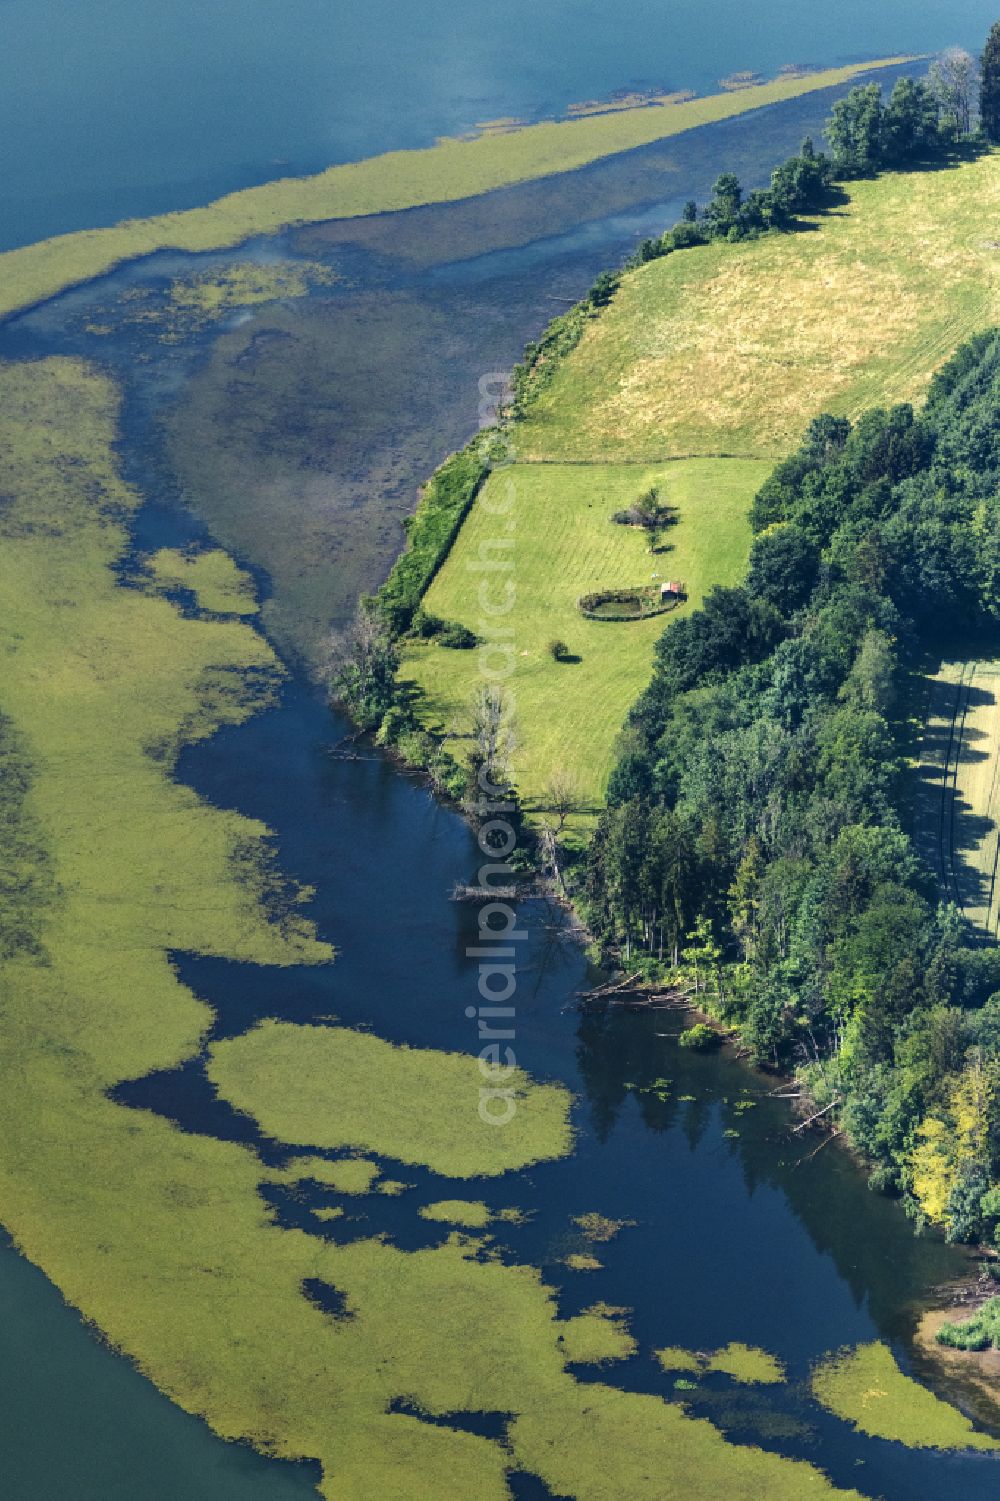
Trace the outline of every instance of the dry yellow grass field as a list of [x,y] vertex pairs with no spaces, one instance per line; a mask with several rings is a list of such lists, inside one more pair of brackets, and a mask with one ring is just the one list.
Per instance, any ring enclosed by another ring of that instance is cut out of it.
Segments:
[[1000,157],[992,153],[945,170],[902,173],[850,185],[848,201],[794,233],[738,245],[720,243],[657,260],[626,278],[615,300],[564,363],[518,433],[518,450],[525,459],[658,460],[684,455],[741,454],[779,458],[795,447],[808,420],[821,409],[849,415],[876,403],[921,399],[933,372],[965,337],[1000,318],[1000,241],[991,228],[1000,212]]

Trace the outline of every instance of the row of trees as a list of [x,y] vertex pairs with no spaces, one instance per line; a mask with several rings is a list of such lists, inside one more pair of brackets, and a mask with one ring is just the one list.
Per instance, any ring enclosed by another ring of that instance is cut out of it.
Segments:
[[[659,236],[644,238],[623,267],[626,271],[658,258],[718,239],[743,240],[794,227],[798,216],[827,208],[836,180],[886,169],[899,169],[940,156],[972,132],[977,86],[982,128],[987,139],[1000,142],[1000,22],[991,32],[981,67],[970,54],[958,48],[947,49],[931,66],[926,81],[899,79],[886,102],[878,83],[856,87],[837,103],[826,131],[831,153],[819,151],[808,137],[797,154],[775,168],[769,186],[746,193],[734,173],[721,174],[706,209],[689,199],[677,224]],[[600,272],[584,300],[554,320],[539,340],[527,343],[522,361],[514,367],[509,415],[520,417],[549,380],[563,357],[577,344],[589,321],[612,301],[621,282],[622,270]]]
[[715,1004],[742,1032],[759,1058],[801,1069],[820,1103],[835,1103],[844,1127],[875,1164],[875,1181],[900,1187],[916,1210],[966,1239],[1000,1222],[1000,1132],[1000,949],[979,945],[955,909],[943,903],[911,840],[910,703],[913,664],[934,643],[942,621],[975,635],[1000,625],[1000,334],[974,340],[936,380],[922,416],[907,406],[868,412],[855,424],[825,415],[813,422],[802,450],[777,469],[754,502],[755,539],[745,586],[713,591],[701,610],[669,627],[658,644],[653,682],[632,713],[588,865],[589,920],[605,947],[636,965],[674,962],[694,945],[711,969]]
[[924,136],[935,127],[946,136],[962,138],[972,132],[977,103],[980,129],[989,143],[1000,144],[1000,21],[991,28],[980,60],[960,47],[947,48],[931,65],[925,84],[908,90],[897,99],[897,119],[880,121],[880,98],[877,84],[852,91],[854,106],[845,110],[836,105],[830,139],[836,164],[851,170],[856,161],[863,171],[881,163],[895,161],[900,147],[899,126],[902,122],[902,143]]
[[990,31],[981,60],[980,91],[980,126],[987,139],[994,144],[1000,143],[1000,22],[996,22]]
[[[900,169],[940,157],[971,131],[973,98],[978,71],[974,58],[959,49],[952,49],[933,65],[926,81],[905,77],[898,79],[886,101],[880,83],[856,86],[835,103],[826,131],[831,153],[818,152],[808,137],[799,152],[774,170],[769,187],[745,193],[736,174],[723,173],[715,183],[711,200],[701,213],[693,200],[687,203],[680,222],[658,239],[643,240],[630,264],[639,264],[675,251],[722,238],[737,241],[792,227],[798,215],[821,210],[828,203],[834,182],[887,169]],[[619,279],[614,273],[604,272],[589,296],[594,310],[605,305],[615,293]]]

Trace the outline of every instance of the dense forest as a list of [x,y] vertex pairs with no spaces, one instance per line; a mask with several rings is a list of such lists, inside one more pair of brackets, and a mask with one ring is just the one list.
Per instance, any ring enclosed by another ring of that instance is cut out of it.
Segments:
[[696,965],[713,1009],[738,1028],[758,1058],[800,1070],[814,1099],[833,1108],[850,1139],[872,1160],[874,1184],[902,1189],[914,1211],[944,1225],[952,1239],[977,1239],[1000,1222],[1000,1054],[1000,948],[979,942],[954,906],[943,903],[912,839],[915,739],[923,666],[948,632],[985,651],[1000,622],[1000,333],[975,339],[937,376],[922,414],[906,406],[866,412],[855,424],[826,415],[813,420],[800,452],[779,466],[754,500],[754,538],[745,585],[711,592],[700,610],[668,627],[658,644],[653,682],[632,713],[589,862],[590,920],[603,945],[631,961]]

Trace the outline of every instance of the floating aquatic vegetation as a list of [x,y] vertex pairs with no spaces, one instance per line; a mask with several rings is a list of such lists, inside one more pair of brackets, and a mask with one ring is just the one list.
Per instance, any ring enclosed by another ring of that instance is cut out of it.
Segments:
[[315,1156],[293,1158],[284,1168],[268,1171],[265,1175],[265,1181],[293,1183],[311,1180],[333,1188],[339,1192],[352,1195],[369,1193],[380,1173],[376,1164],[362,1157],[346,1157],[333,1159]]
[[787,78],[740,92],[692,100],[669,109],[630,110],[562,122],[543,123],[466,142],[445,140],[426,150],[393,152],[361,162],[334,166],[312,177],[282,179],[230,194],[202,208],[124,222],[111,228],[66,234],[0,255],[0,315],[28,306],[71,286],[100,276],[122,261],[169,248],[197,251],[225,248],[289,225],[409,208],[423,203],[453,201],[509,184],[568,170],[595,160],[751,109],[852,80],[859,75],[910,60],[902,56],[827,70],[805,78]]
[[241,260],[199,271],[186,278],[177,278],[172,281],[168,296],[174,310],[187,315],[197,325],[207,324],[235,310],[257,306],[279,300],[304,297],[315,287],[335,285],[341,278],[334,269],[320,262]]
[[211,1044],[206,1072],[222,1098],[255,1118],[266,1133],[284,1142],[326,1148],[352,1147],[370,1150],[404,1163],[423,1164],[446,1176],[465,1177],[497,1174],[569,1152],[573,1138],[569,1120],[570,1095],[562,1086],[537,1084],[519,1069],[505,1074],[502,1083],[516,1109],[501,1130],[480,1113],[481,1091],[488,1088],[476,1056],[397,1046],[372,1035],[345,1028],[265,1021],[248,1033]]
[[968,1418],[902,1372],[888,1346],[877,1342],[839,1351],[818,1364],[812,1373],[812,1391],[818,1402],[859,1430],[876,1437],[895,1440],[915,1448],[969,1449],[1000,1449],[999,1441],[975,1430]]
[[468,1226],[474,1228],[486,1227],[492,1217],[490,1209],[484,1202],[453,1199],[437,1201],[421,1207],[418,1212],[424,1219]]
[[598,1301],[575,1318],[567,1321],[563,1328],[562,1343],[568,1359],[573,1363],[601,1364],[607,1361],[626,1358],[635,1352],[636,1342],[628,1332],[626,1322],[630,1310]]
[[705,1369],[726,1374],[736,1381],[747,1384],[774,1384],[783,1382],[786,1378],[784,1366],[776,1357],[762,1349],[737,1342],[732,1342],[707,1358]]
[[210,613],[249,616],[257,613],[258,606],[253,578],[238,567],[230,555],[220,549],[200,550],[161,549],[144,561],[144,570],[153,587],[162,592],[187,591],[193,594],[197,608]]
[[584,1253],[571,1253],[563,1258],[563,1264],[571,1270],[583,1272],[601,1270],[604,1265],[597,1257]]
[[610,1241],[624,1228],[634,1225],[635,1221],[627,1219],[618,1220],[604,1216],[597,1212],[588,1212],[579,1216],[574,1217],[573,1222],[582,1232],[586,1239],[595,1242],[603,1242]]
[[703,1368],[702,1358],[694,1352],[678,1347],[668,1347],[655,1352],[656,1358],[666,1371],[681,1371],[700,1372]]
[[655,1351],[655,1358],[666,1371],[682,1370],[701,1373],[716,1372],[722,1373],[743,1384],[776,1384],[786,1380],[784,1367],[778,1359],[764,1350],[737,1342],[733,1342],[713,1353],[695,1352],[676,1347],[669,1347]]

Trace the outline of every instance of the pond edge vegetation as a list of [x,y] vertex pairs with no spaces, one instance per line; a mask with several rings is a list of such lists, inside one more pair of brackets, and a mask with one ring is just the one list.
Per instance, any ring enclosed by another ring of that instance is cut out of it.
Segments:
[[[934,908],[933,884],[909,841],[905,767],[914,747],[903,709],[913,691],[921,638],[934,649],[926,600],[949,591],[948,615],[973,623],[1000,617],[988,545],[989,412],[1000,396],[1000,338],[995,331],[970,341],[935,379],[925,413],[868,411],[853,424],[827,415],[814,420],[802,451],[779,466],[754,504],[755,544],[745,589],[721,590],[661,639],[655,684],[635,708],[582,888],[571,870],[571,893],[607,963],[626,963],[660,984],[695,966],[707,979],[697,1005],[736,1034],[756,1062],[795,1074],[812,1113],[863,1155],[873,1188],[901,1195],[914,1220],[943,1227],[948,1240],[974,1242],[1000,1233],[1000,987],[1000,954],[982,949],[947,902]],[[818,588],[829,592],[838,570],[870,597],[856,602],[864,628],[847,627],[854,656],[833,671],[840,715],[865,717],[865,733],[815,749],[854,801],[856,825],[839,836],[860,893],[811,988],[799,975],[761,985],[762,909],[771,872],[762,837],[744,833],[737,864],[708,878],[694,904],[682,894],[685,875],[703,859],[671,806],[682,773],[676,756],[659,791],[649,756],[667,669],[680,672],[690,723],[666,731],[689,749],[706,712],[697,699],[725,684],[727,671],[701,645],[718,629],[735,653],[737,692],[753,697],[761,667],[775,650],[791,650],[797,620]],[[675,231],[641,245],[620,272],[604,272],[584,298],[528,345],[497,423],[465,450],[477,493],[494,456],[516,448],[516,425],[632,269],[712,237],[733,242],[794,227],[795,194],[812,204],[844,180],[988,148],[990,134],[969,139],[926,84],[901,78],[886,107],[877,84],[856,88],[836,105],[830,128],[832,161],[805,144],[801,154],[775,171],[771,189],[744,197],[736,178],[723,173],[704,216],[690,204]],[[392,672],[380,736],[471,812],[468,775],[418,721],[412,696],[400,703]],[[861,560],[893,516],[893,504],[908,506],[912,562],[906,588],[918,591],[915,618],[907,618],[899,599],[878,605],[884,574]],[[832,556],[835,510],[797,530],[797,513],[828,473],[842,507],[853,489],[865,497],[849,540],[842,529]],[[973,1350],[994,1342],[993,1304],[968,1326],[943,1328],[939,1342]],[[917,495],[924,472],[951,498],[939,511]],[[466,492],[460,516],[448,530],[433,571],[439,568],[475,498]],[[896,986],[900,999],[879,1017],[879,991]],[[887,865],[878,854],[879,819],[893,807],[885,832]],[[933,527],[953,538],[942,554]],[[923,956],[924,979],[912,968]],[[991,134],[1000,136],[1000,107]]]

